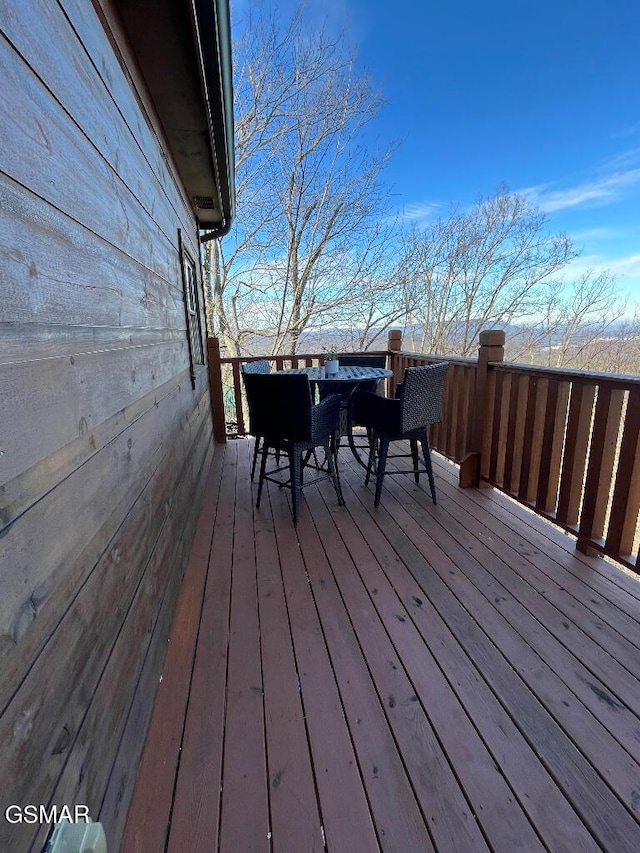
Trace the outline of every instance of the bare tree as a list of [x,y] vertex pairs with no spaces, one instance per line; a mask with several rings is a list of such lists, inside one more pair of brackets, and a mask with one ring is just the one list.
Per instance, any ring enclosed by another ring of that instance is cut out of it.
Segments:
[[391,226],[386,215],[389,197],[380,177],[391,151],[371,152],[363,143],[363,130],[378,114],[382,100],[366,78],[357,74],[351,57],[344,55],[341,38],[331,38],[326,29],[306,34],[300,10],[283,31],[274,20],[250,14],[236,45],[235,88],[237,143],[237,221],[225,244],[209,243],[204,265],[209,283],[209,307],[211,326],[220,334],[227,349],[237,355],[259,336],[272,352],[295,351],[303,332],[346,322],[361,301],[383,304],[375,295],[388,291],[388,280],[380,276]]
[[554,275],[576,255],[568,236],[548,234],[546,215],[521,195],[510,193],[506,187],[500,187],[494,195],[480,199],[468,210],[453,208],[448,215],[421,229],[414,226],[405,236],[401,264],[404,274],[403,286],[407,308],[407,332],[410,347],[417,351],[468,356],[476,349],[478,332],[487,327],[524,321],[540,310],[540,285]]
[[619,374],[636,375],[640,374],[640,318],[637,305],[632,316],[626,316],[616,323],[613,329],[606,339],[598,341],[598,352],[590,361],[589,368],[597,370]]
[[575,281],[553,280],[545,283],[539,293],[539,310],[534,322],[521,326],[515,334],[510,335],[508,357],[513,360],[523,360],[556,367],[611,370],[616,368],[607,366],[614,348],[621,358],[624,351],[623,343],[633,340],[632,326],[626,321],[622,322],[628,307],[628,299],[619,296],[616,278],[608,271],[587,270]]

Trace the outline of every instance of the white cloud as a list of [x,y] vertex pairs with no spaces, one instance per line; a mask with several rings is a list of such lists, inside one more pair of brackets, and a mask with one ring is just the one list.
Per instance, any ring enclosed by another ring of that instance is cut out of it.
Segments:
[[617,133],[613,134],[613,138],[624,138],[634,136],[640,132],[640,122],[636,122],[635,124],[629,126],[623,130]]
[[605,227],[594,227],[571,233],[569,236],[574,243],[579,243],[592,241],[609,239],[616,236],[620,236],[619,232],[616,232],[614,229]]
[[616,258],[606,257],[601,254],[593,253],[579,256],[567,266],[563,272],[563,279],[568,280],[576,278],[590,270],[597,274],[607,270],[617,278],[622,290],[632,292],[635,298],[640,297],[640,254],[633,254]]
[[607,205],[621,198],[631,189],[640,185],[640,167],[619,172],[584,182],[576,186],[560,190],[552,190],[549,184],[540,185],[524,189],[520,192],[546,212],[550,213],[569,208],[589,206],[590,207]]
[[603,266],[606,266],[614,275],[637,280],[640,284],[640,254],[633,254],[625,257],[610,259],[605,263],[603,261]]
[[640,148],[635,148],[626,150],[603,161],[600,165],[599,171],[604,174],[608,174],[615,173],[637,167],[640,163]]
[[415,202],[404,205],[399,214],[401,219],[405,221],[416,222],[422,222],[427,221],[434,217],[442,209],[441,203],[425,201],[423,202]]

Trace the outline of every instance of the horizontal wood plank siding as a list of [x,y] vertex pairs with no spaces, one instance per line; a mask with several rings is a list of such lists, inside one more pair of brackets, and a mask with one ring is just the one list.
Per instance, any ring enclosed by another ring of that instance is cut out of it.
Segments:
[[[87,804],[93,818],[104,820],[110,850],[117,850],[166,648],[166,641],[205,486],[213,454],[207,365],[195,366],[195,388],[191,383],[178,235],[179,228],[190,255],[199,257],[196,222],[165,146],[162,130],[113,6],[79,0],[27,0],[19,4],[0,4],[0,75],[9,82],[0,92],[0,226],[2,230],[0,324],[0,718],[2,812],[8,803]],[[0,822],[0,850],[39,851],[46,839],[46,828]]]

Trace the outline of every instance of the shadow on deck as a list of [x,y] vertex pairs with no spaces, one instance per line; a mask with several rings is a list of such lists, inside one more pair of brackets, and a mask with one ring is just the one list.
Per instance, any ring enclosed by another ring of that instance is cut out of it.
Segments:
[[238,440],[217,448],[190,561],[184,581],[123,842],[122,851],[237,852],[377,851],[476,853],[483,851],[603,851],[637,853],[640,843],[640,583],[602,560],[576,554],[572,540],[492,490],[459,490],[456,467],[434,456],[438,506],[408,477],[386,477],[381,507],[374,511],[372,489],[365,490],[363,472],[344,451],[341,466],[346,507],[338,508],[330,483],[308,488],[297,532],[293,528],[286,492],[272,486],[257,512],[248,470],[253,442]]

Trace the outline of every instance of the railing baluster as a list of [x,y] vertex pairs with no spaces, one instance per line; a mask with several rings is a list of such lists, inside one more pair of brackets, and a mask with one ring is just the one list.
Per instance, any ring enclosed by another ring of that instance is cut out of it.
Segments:
[[501,370],[495,377],[495,385],[493,399],[493,413],[489,478],[490,482],[495,484],[497,482],[498,468],[498,459],[500,448],[500,439],[502,418],[501,417],[505,376]]
[[232,364],[235,402],[235,409],[238,432],[239,436],[245,435],[244,417],[243,413],[242,396],[242,389],[240,373],[240,360],[234,360]]
[[557,505],[559,491],[564,449],[564,442],[568,413],[571,386],[571,382],[562,382],[559,389],[559,397],[557,405],[553,438],[551,449],[551,468],[547,502],[551,512],[555,512]]
[[578,521],[582,496],[583,485],[595,393],[595,386],[574,382],[572,388],[563,464],[557,514],[557,519],[568,526],[574,526]]
[[440,446],[441,424],[439,423],[429,425],[428,430],[429,439],[431,448],[436,450],[440,450]]
[[552,449],[556,425],[559,395],[559,381],[552,379],[548,382],[547,399],[547,405],[543,430],[541,462],[536,498],[536,509],[547,512],[555,508],[555,494],[552,501],[549,500],[549,492],[552,479]]
[[603,540],[612,490],[622,423],[622,415],[626,395],[623,390],[615,389],[611,393],[603,453],[600,469],[600,479],[592,527],[592,537]]
[[513,374],[507,373],[504,380],[500,413],[499,446],[499,450],[497,460],[496,479],[498,483],[502,484],[504,480],[504,473],[506,457],[506,449],[508,422],[508,418],[511,396],[511,389],[514,378]]
[[629,392],[624,428],[620,448],[608,531],[605,546],[607,553],[613,556],[631,553],[638,513],[638,493],[640,485],[637,469],[638,441],[640,433],[640,389],[636,388]]
[[450,458],[454,458],[455,454],[455,438],[457,425],[456,386],[456,366],[452,365],[447,372],[447,376],[445,384],[445,393],[447,417],[446,444],[445,443],[446,455]]
[[467,440],[469,420],[469,370],[465,367],[460,367],[458,382],[458,408],[459,416],[457,433],[456,438],[456,459],[461,460],[467,452]]
[[[530,491],[536,492],[529,485],[531,479],[532,463],[536,450],[536,444],[540,443],[541,438],[540,429],[540,420],[538,416],[538,394],[540,382],[536,376],[529,378],[525,414],[525,422],[529,429],[528,435],[524,438],[518,488],[518,498],[527,503],[530,499]],[[536,421],[538,422],[538,434],[535,429]]]
[[447,442],[447,453],[449,458],[456,459],[456,442],[459,425],[459,369],[457,365],[452,365],[449,369],[450,380],[448,384],[449,406],[449,418]]
[[516,441],[516,428],[518,415],[519,391],[522,377],[518,374],[512,374],[509,393],[507,433],[505,452],[504,472],[502,480],[503,489],[508,492],[512,492],[512,479],[515,479],[514,472]]
[[[589,543],[595,534],[593,530],[596,508],[600,487],[605,485],[602,479],[603,465],[606,461],[604,455],[611,404],[612,388],[602,383],[598,389],[593,429],[591,440],[584,491],[584,495],[578,534],[578,546],[580,550],[587,551]],[[607,492],[610,480],[606,482]]]
[[514,455],[514,459],[512,465],[512,493],[516,495],[521,473],[523,448],[525,440],[526,424],[526,405],[530,378],[524,374],[519,384],[517,402],[516,425]]
[[480,470],[481,476],[491,481],[490,472],[492,453],[492,443],[495,430],[494,413],[496,385],[498,373],[491,371],[486,378],[485,393],[485,408],[484,412],[480,411],[476,416],[483,418],[482,431],[482,440]]

